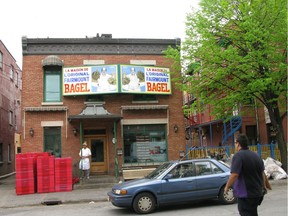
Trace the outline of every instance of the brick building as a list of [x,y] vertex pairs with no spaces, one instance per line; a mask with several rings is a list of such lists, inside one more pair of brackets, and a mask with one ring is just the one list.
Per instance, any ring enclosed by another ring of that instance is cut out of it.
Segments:
[[4,176],[13,173],[15,170],[15,152],[20,151],[19,146],[20,142],[21,124],[21,113],[20,106],[21,102],[22,82],[21,83],[22,72],[18,65],[17,66],[16,61],[0,39],[0,176]]
[[76,38],[72,39],[62,38],[22,38],[23,62],[23,86],[22,101],[23,129],[21,139],[21,146],[22,152],[36,152],[49,151],[57,157],[73,157],[73,172],[78,173],[79,151],[83,142],[87,140],[88,146],[92,150],[91,166],[91,173],[117,175],[123,168],[155,166],[167,160],[179,159],[180,154],[185,150],[185,126],[182,109],[182,94],[171,81],[174,77],[181,75],[171,73],[172,62],[165,58],[162,51],[170,46],[175,47],[180,44],[180,39],[117,39],[108,34],[90,38]]
[[[238,133],[245,133],[248,137],[251,145],[276,143],[276,133],[272,126],[268,113],[262,105],[256,106],[254,102],[249,105],[244,105],[241,109],[245,110],[245,115],[240,116],[237,111],[233,112],[234,116],[230,121],[226,122],[221,119],[214,118],[211,113],[212,107],[208,104],[206,110],[202,112],[199,111],[186,116],[186,140],[188,147],[209,147],[230,146],[234,146],[234,136]],[[287,116],[283,107],[282,120],[285,141],[287,142]],[[189,105],[196,101],[191,94],[184,93],[184,104]]]

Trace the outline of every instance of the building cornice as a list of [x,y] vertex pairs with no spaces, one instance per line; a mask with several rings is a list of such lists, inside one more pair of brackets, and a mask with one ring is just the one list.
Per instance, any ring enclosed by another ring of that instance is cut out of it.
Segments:
[[22,37],[22,51],[23,55],[60,55],[87,54],[91,55],[95,54],[110,55],[136,55],[134,54],[143,55],[163,55],[163,51],[167,49],[169,46],[174,47],[180,45],[181,41],[179,38],[173,39],[140,39],[120,38],[104,37],[100,37],[86,38],[32,38]]

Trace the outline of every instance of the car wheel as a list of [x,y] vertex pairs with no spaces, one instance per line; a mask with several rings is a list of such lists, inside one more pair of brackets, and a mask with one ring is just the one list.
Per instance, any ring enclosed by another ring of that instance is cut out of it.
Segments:
[[226,193],[224,193],[224,187],[222,187],[220,191],[219,197],[219,201],[223,204],[232,204],[236,202],[236,197],[235,197],[233,192],[233,188],[229,188],[228,192]]
[[133,208],[136,213],[141,214],[147,214],[151,213],[155,210],[156,206],[156,202],[155,198],[152,194],[148,193],[139,193],[135,198],[133,202]]

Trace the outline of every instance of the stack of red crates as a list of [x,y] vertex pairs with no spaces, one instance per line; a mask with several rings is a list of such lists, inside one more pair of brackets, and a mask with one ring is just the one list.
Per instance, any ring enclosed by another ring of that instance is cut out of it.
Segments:
[[72,191],[72,158],[70,157],[66,157],[68,158],[55,158],[55,190],[56,192],[67,191]]
[[47,152],[42,152],[40,153],[22,153],[16,155],[16,195],[25,194],[31,194],[36,192],[41,193],[51,192],[72,191],[72,157],[62,158],[56,158],[52,156]]
[[31,194],[35,193],[36,189],[35,184],[35,158],[31,157],[24,157],[16,155],[16,194],[18,195],[27,194]]
[[37,192],[39,193],[54,192],[55,190],[55,182],[54,167],[55,169],[54,162],[54,156],[42,156],[37,158]]
[[42,156],[48,156],[51,154],[47,152],[35,153],[31,152],[33,153],[24,153],[16,154],[16,194],[18,195],[35,193],[37,188],[37,180],[36,175],[37,171],[36,167],[37,161],[37,157]]

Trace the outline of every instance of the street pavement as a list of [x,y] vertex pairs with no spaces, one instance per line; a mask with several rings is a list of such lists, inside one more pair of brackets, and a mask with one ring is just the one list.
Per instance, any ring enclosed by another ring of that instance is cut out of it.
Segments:
[[[10,208],[26,206],[54,204],[57,203],[82,203],[99,202],[103,202],[107,201],[107,193],[112,187],[107,187],[88,189],[73,189],[72,191],[62,192],[40,193],[20,195],[16,195],[15,184],[15,175],[8,176],[10,177],[0,179],[0,208]],[[273,185],[287,185],[287,178],[282,180],[269,180],[273,191]]]
[[15,183],[15,175],[8,176],[10,177],[0,179],[0,208],[10,208],[24,206],[43,205],[41,204],[47,205],[57,203],[81,203],[100,202],[107,201],[107,193],[111,188],[105,187],[89,189],[74,189],[71,191],[59,192],[43,193],[39,193],[18,195],[16,194]]

